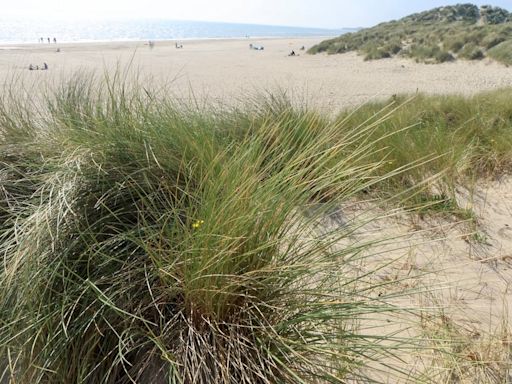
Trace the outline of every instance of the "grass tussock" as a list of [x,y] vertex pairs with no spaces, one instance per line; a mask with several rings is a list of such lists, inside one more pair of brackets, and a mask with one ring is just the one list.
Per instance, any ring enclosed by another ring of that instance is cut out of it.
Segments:
[[375,120],[379,121],[370,135],[369,141],[373,143],[372,150],[365,161],[375,161],[385,159],[383,165],[376,173],[380,176],[397,169],[404,170],[377,183],[372,187],[380,196],[398,195],[404,198],[403,191],[413,187],[429,177],[433,177],[429,190],[423,190],[410,194],[408,202],[416,206],[426,204],[429,212],[437,212],[454,213],[461,218],[468,219],[472,217],[471,212],[459,209],[455,200],[455,190],[458,185],[472,186],[477,179],[494,178],[510,173],[512,166],[512,158],[510,149],[512,145],[512,110],[509,100],[512,95],[509,89],[478,94],[468,98],[460,96],[432,96],[418,95],[413,97],[397,96],[386,102],[378,102],[361,107],[355,112],[344,112],[338,117],[338,121],[344,121],[349,125],[371,124]]
[[503,41],[489,49],[488,53],[489,57],[490,57],[507,65],[507,66],[512,65],[512,41]]
[[292,106],[284,98],[268,97],[237,109],[183,105],[140,85],[129,87],[117,78],[99,84],[92,78],[79,77],[58,89],[40,109],[27,108],[11,94],[0,105],[0,247],[3,265],[0,274],[0,377],[21,383],[236,383],[336,383],[364,379],[365,363],[397,361],[396,348],[414,348],[416,341],[395,339],[392,334],[371,332],[363,327],[367,320],[406,311],[390,304],[380,282],[371,273],[358,274],[354,267],[375,243],[335,245],[350,239],[351,223],[321,228],[318,224],[348,200],[378,196],[389,202],[456,211],[449,194],[456,180],[504,172],[511,166],[509,90],[470,99],[418,97],[402,105],[401,97],[387,103],[368,105],[334,119]]
[[374,176],[382,161],[363,161],[372,144],[368,139],[369,130],[344,126],[313,113],[294,109],[282,99],[268,99],[241,110],[202,109],[181,105],[137,85],[130,87],[114,78],[101,85],[90,78],[81,78],[66,84],[48,98],[48,104],[38,110],[19,108],[22,102],[4,99],[0,112],[0,228],[2,264],[0,275],[0,377],[21,383],[131,383],[135,382],[208,383],[281,383],[341,382],[358,376],[365,360],[393,354],[392,336],[367,334],[359,324],[363,317],[398,311],[377,294],[370,273],[357,277],[349,267],[371,243],[338,248],[332,246],[351,232],[349,225],[318,231],[318,222],[339,205],[384,178]]

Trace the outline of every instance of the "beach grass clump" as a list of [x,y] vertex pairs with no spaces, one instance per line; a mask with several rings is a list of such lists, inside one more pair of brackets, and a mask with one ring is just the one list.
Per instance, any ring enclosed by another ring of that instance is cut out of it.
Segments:
[[425,62],[434,59],[437,55],[441,53],[441,48],[436,45],[425,46],[427,45],[421,45],[413,44],[408,51],[409,56],[415,58],[419,62]]
[[[385,326],[403,315],[410,318],[416,312],[389,303],[407,297],[407,292],[385,294],[382,287],[401,282],[378,279],[379,265],[363,271],[359,268],[380,240],[354,241],[352,235],[366,221],[391,214],[388,208],[405,207],[427,214],[449,214],[468,221],[473,213],[458,207],[454,192],[457,186],[471,184],[476,178],[501,176],[512,169],[512,110],[509,89],[485,93],[469,98],[454,96],[395,96],[389,101],[372,103],[331,118],[275,95],[252,99],[242,107],[185,104],[136,82],[129,85],[116,76],[100,82],[93,77],[79,76],[45,96],[45,102],[28,103],[11,93],[0,104],[0,247],[2,258],[0,277],[0,379],[23,383],[168,383],[339,383],[355,380],[370,380],[376,369],[389,369],[404,351],[418,351],[424,340],[395,337]],[[365,220],[331,219],[345,204],[370,200],[378,205],[377,213],[361,213]]]
[[174,102],[139,85],[129,87],[115,79],[104,83],[80,79],[64,84],[42,108],[18,113],[5,104],[0,114],[1,159],[0,190],[3,195],[0,228],[2,263],[0,274],[0,378],[20,383],[170,383],[340,383],[359,376],[366,361],[377,361],[385,355],[393,359],[392,335],[373,335],[360,326],[365,318],[400,312],[376,291],[384,286],[369,273],[357,274],[352,267],[373,243],[333,246],[352,232],[351,226],[318,227],[327,214],[380,180],[376,172],[384,162],[368,160],[371,129],[348,128],[314,113],[288,108],[285,103],[260,104],[241,111],[204,110]]
[[479,47],[479,46],[473,43],[468,43],[464,45],[464,47],[458,52],[458,57],[464,58],[468,60],[480,60],[484,58],[485,56],[483,51]]
[[[385,165],[376,172],[388,172],[394,169],[403,169],[403,172],[387,178],[374,187],[379,194],[399,194],[408,188],[436,175],[442,175],[431,184],[430,192],[422,190],[417,194],[411,194],[411,202],[418,206],[429,201],[435,206],[442,204],[447,212],[458,212],[454,192],[457,185],[473,185],[473,180],[498,177],[511,172],[512,166],[512,158],[510,150],[512,146],[512,110],[508,100],[512,95],[509,89],[482,93],[468,98],[460,96],[435,96],[417,95],[409,97],[403,96],[395,96],[389,101],[372,103],[362,106],[355,112],[348,111],[339,115],[338,120],[347,120],[349,125],[368,124],[378,120],[372,135],[373,148],[367,161],[375,161],[386,153]],[[416,164],[415,168],[407,168],[409,164]],[[422,163],[422,158],[430,161]],[[402,130],[398,135],[393,133]],[[449,199],[451,203],[446,205]]]
[[512,41],[503,41],[493,47],[488,51],[488,55],[494,59],[503,63],[507,65],[507,66],[512,65]]
[[373,46],[367,48],[365,53],[364,60],[366,61],[370,60],[374,60],[386,58],[390,58],[391,57],[391,53],[386,48]]
[[385,45],[381,46],[377,44],[369,44],[365,47],[363,52],[364,56],[364,60],[375,60],[385,58],[389,58],[399,53],[402,49],[401,45],[399,41],[387,41]]
[[435,59],[437,63],[441,63],[454,61],[455,59],[455,58],[450,52],[444,51],[440,51],[435,55]]
[[413,44],[407,49],[403,51],[403,54],[415,59],[416,62],[429,63],[441,63],[453,61],[456,59],[450,52],[443,50],[437,45],[430,45],[430,46],[419,44]]
[[486,36],[482,41],[482,43],[487,50],[489,50],[499,44],[507,40],[507,34],[504,32],[500,33],[493,33]]
[[465,43],[464,42],[462,38],[455,37],[451,36],[448,36],[443,42],[443,46],[447,51],[455,53],[459,52],[463,47]]

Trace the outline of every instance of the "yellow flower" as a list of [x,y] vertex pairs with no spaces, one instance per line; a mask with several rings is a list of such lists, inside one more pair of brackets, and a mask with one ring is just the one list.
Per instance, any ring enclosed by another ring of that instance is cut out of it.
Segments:
[[204,220],[197,220],[192,224],[192,228],[196,229],[200,228],[201,225],[204,224]]

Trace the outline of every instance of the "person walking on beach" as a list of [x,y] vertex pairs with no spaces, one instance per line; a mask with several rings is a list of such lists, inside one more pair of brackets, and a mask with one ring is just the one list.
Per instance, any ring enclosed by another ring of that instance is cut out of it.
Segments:
[[55,38],[54,36],[53,41],[56,45],[57,41],[56,36]]
[[47,37],[47,40],[50,45],[50,41],[51,42],[49,37]]

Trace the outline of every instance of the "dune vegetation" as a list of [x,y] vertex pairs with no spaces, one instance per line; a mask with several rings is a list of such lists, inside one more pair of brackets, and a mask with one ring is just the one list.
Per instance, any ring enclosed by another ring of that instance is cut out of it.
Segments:
[[335,119],[289,103],[285,98],[269,96],[249,100],[241,107],[184,105],[139,83],[129,86],[117,78],[101,81],[82,75],[41,99],[5,92],[0,104],[0,245],[2,260],[0,281],[0,378],[18,383],[337,383],[364,379],[380,360],[387,370],[400,362],[396,351],[428,348],[420,339],[404,339],[365,328],[365,318],[390,322],[393,316],[413,316],[416,310],[393,306],[392,297],[381,293],[383,282],[372,277],[375,272],[360,274],[352,266],[369,255],[379,242],[350,243],[351,223],[327,227],[319,224],[346,202],[378,199],[386,216],[396,207],[465,216],[451,196],[456,183],[469,184],[476,177],[494,177],[508,172],[512,165],[512,89],[472,97],[436,96],[398,97],[339,114]]
[[382,23],[370,28],[366,28],[357,32],[345,34],[333,39],[326,40],[312,47],[308,52],[314,54],[324,52],[332,54],[357,51],[367,60],[373,60],[400,56],[412,58],[418,62],[431,63],[449,62],[457,59],[478,60],[488,57],[507,65],[512,64],[512,60],[509,53],[512,40],[512,16],[507,10],[498,7],[486,6],[479,7],[471,4],[457,4],[459,5],[441,7],[408,16],[398,20]]

